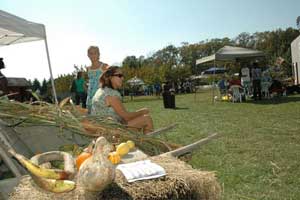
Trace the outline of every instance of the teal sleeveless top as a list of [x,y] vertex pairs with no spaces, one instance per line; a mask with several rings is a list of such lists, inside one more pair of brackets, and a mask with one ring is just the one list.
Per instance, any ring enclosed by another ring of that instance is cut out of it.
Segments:
[[106,87],[104,88],[99,88],[95,94],[92,100],[91,115],[95,115],[102,118],[111,118],[115,121],[121,123],[123,121],[121,117],[116,113],[112,107],[106,105],[105,100],[106,97],[109,96],[115,96],[119,98],[121,101],[121,96],[119,92],[116,90]]
[[85,92],[85,87],[84,89],[85,81],[83,78],[79,78],[81,79],[76,79],[75,82],[76,88],[76,92],[80,93]]
[[99,87],[99,80],[102,73],[102,70],[100,68],[93,70],[94,69],[90,69],[88,70],[89,86],[88,84],[87,99],[86,104],[88,109],[88,113],[92,112],[91,111],[92,101],[92,99]]

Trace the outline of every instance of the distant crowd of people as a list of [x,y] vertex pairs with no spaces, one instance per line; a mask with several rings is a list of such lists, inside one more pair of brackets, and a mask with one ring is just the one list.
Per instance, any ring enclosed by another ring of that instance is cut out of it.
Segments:
[[[135,95],[156,96],[160,96],[163,90],[163,85],[167,84],[167,82],[161,84],[158,82],[152,85],[139,85],[131,88],[132,91],[131,92]],[[168,82],[168,84],[172,84],[170,86],[170,88],[174,89],[175,93],[177,94],[181,94],[190,93],[194,91],[194,89],[192,81],[188,80],[184,81],[172,82]]]
[[242,67],[240,73],[236,74],[235,74],[228,78],[224,74],[221,79],[218,83],[218,86],[222,95],[226,94],[230,94],[231,96],[231,87],[235,85],[235,86],[239,86],[241,90],[241,92],[244,96],[251,96],[255,100],[261,100],[263,96],[265,97],[269,97],[271,92],[276,90],[276,88],[280,88],[282,91],[282,87],[277,84],[276,80],[272,80],[270,73],[268,70],[262,71],[262,67],[257,64],[259,63],[253,63],[253,66],[249,67]]

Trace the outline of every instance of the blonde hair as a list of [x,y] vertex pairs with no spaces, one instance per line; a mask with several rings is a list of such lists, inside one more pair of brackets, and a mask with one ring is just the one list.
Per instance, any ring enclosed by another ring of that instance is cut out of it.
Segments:
[[97,54],[100,54],[100,51],[98,46],[90,46],[88,49],[88,54],[89,54],[91,50],[95,50],[99,53]]

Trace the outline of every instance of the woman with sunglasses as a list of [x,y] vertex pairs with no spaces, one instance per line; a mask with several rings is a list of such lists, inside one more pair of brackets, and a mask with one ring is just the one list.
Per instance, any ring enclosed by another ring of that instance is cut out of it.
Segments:
[[130,129],[136,131],[140,131],[142,130],[144,134],[146,134],[153,131],[153,124],[152,119],[149,114],[149,109],[143,108],[134,112],[128,112],[123,105],[121,100],[121,96],[117,89],[121,89],[123,82],[123,76],[122,72],[120,68],[116,66],[112,66],[103,73],[100,78],[100,87],[97,91],[92,100],[92,105],[91,114],[106,118],[110,118],[118,122],[126,125]]

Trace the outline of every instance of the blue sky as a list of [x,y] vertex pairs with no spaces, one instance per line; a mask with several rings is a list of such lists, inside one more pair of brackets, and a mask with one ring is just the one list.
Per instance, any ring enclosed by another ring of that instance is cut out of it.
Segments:
[[[99,45],[101,52],[101,60],[110,64],[119,63],[128,55],[145,56],[170,44],[178,46],[183,42],[194,43],[207,39],[228,37],[233,38],[242,32],[272,31],[279,28],[296,27],[296,17],[300,15],[300,0],[254,0],[250,1],[232,0],[153,0],[47,0],[0,0],[0,9],[34,22],[43,23],[46,27],[51,61],[54,77],[73,72],[73,64],[82,65],[90,65],[86,53],[87,48],[91,45]],[[15,77],[38,78],[49,78],[44,43],[40,41],[0,48],[0,57],[4,57],[7,68],[2,71],[6,76]]]

